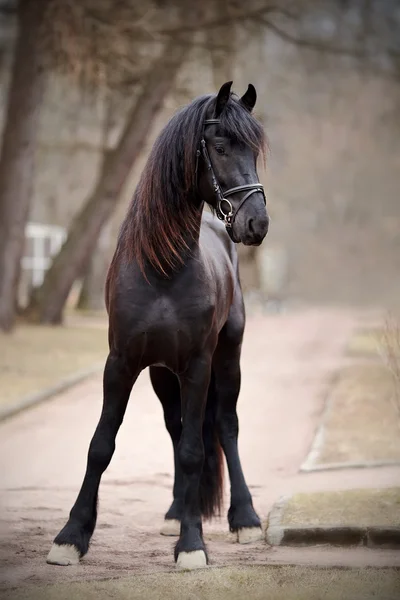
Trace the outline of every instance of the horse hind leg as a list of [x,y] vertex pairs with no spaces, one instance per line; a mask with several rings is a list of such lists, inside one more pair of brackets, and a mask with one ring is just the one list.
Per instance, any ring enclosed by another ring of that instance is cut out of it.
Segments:
[[[179,536],[183,509],[184,489],[183,475],[178,455],[178,446],[182,431],[180,387],[178,377],[166,368],[160,367],[150,367],[150,375],[153,387],[163,407],[165,423],[173,444],[174,454],[174,473],[173,501],[166,514],[160,533],[166,536]],[[219,514],[222,500],[223,478],[223,462],[222,451],[216,431],[216,398],[214,377],[212,375],[208,391],[203,427],[203,440],[205,456],[200,485],[200,499],[202,516],[210,519],[215,513]]]
[[89,448],[86,471],[83,483],[66,525],[55,538],[47,559],[49,564],[66,565],[77,564],[82,556],[87,553],[90,540],[96,526],[98,490],[102,474],[109,464],[115,449],[115,439],[125,413],[131,390],[138,373],[134,375],[130,372],[122,359],[110,354],[107,360],[104,371],[104,397],[102,413]]
[[173,445],[174,457],[174,472],[173,501],[164,518],[164,522],[159,533],[166,536],[179,536],[183,509],[183,498],[184,494],[183,481],[183,475],[178,456],[178,446],[182,431],[181,412],[181,401],[179,379],[170,371],[164,367],[155,367],[153,365],[150,369],[150,376],[153,388],[163,407],[165,424]]

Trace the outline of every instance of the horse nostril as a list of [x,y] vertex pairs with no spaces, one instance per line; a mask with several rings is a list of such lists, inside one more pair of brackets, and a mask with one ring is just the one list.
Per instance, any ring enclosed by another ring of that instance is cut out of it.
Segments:
[[248,229],[250,233],[254,233],[253,220],[251,217],[248,222]]

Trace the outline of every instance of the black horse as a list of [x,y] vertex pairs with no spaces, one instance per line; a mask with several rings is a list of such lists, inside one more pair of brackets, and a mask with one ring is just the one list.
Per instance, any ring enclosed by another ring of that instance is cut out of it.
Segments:
[[[210,517],[220,510],[223,479],[223,451],[226,457],[231,485],[231,500],[228,516],[230,530],[238,533],[239,542],[245,543],[261,537],[261,525],[242,471],[238,451],[238,420],[236,408],[240,385],[240,356],[245,319],[235,243],[259,245],[267,233],[269,223],[263,187],[258,181],[256,166],[258,154],[265,154],[265,139],[262,126],[251,113],[257,98],[252,84],[240,99],[231,93],[231,81],[222,86],[217,96],[202,96],[176,114],[167,125],[154,144],[121,230],[107,279],[106,300],[109,317],[109,352],[104,371],[104,398],[101,416],[89,448],[86,475],[67,523],[55,539],[46,562],[64,565],[76,563],[87,551],[96,523],[98,490],[102,474],[110,463],[115,447],[115,438],[122,422],[132,388],[140,372],[149,366],[153,387],[163,406],[166,426],[173,442],[175,469],[172,505],[166,514],[162,533],[180,535],[175,550],[175,559],[179,567],[192,568],[207,565],[207,558],[202,529],[202,517]],[[203,210],[205,201],[220,220]]]

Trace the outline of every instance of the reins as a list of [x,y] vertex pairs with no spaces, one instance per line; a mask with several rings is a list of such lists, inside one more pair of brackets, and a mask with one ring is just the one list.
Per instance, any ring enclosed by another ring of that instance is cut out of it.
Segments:
[[[227,229],[231,229],[235,219],[240,209],[253,193],[261,192],[263,196],[264,202],[266,205],[266,199],[263,185],[259,182],[252,184],[247,184],[231,188],[223,192],[219,184],[212,165],[203,132],[203,136],[200,142],[200,149],[197,150],[197,159],[202,155],[204,159],[207,167],[211,174],[213,188],[217,198],[216,214],[219,219],[223,221]],[[227,197],[238,192],[247,192],[238,205],[235,211],[231,202]],[[208,119],[204,121],[204,126],[221,123],[219,119]],[[226,213],[224,209],[224,203],[228,208]]]

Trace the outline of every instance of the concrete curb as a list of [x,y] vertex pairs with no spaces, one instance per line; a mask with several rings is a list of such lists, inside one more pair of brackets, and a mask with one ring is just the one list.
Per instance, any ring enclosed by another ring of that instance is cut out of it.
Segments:
[[308,526],[286,525],[282,524],[282,519],[285,507],[289,497],[283,497],[275,504],[270,513],[266,533],[266,540],[268,544],[275,546],[309,546],[325,544],[335,546],[365,546],[369,548],[392,549],[400,549],[400,527],[392,526],[355,526],[329,525]]
[[59,383],[35,394],[27,396],[15,402],[8,406],[0,407],[0,422],[13,416],[21,411],[34,406],[70,388],[102,370],[104,366],[104,363],[98,363],[86,369],[82,370],[62,379]]
[[300,469],[301,472],[312,472],[325,471],[340,470],[353,469],[374,468],[396,466],[400,465],[400,460],[388,460],[367,461],[363,462],[353,462],[331,463],[323,463],[312,465],[304,463],[303,464]]

